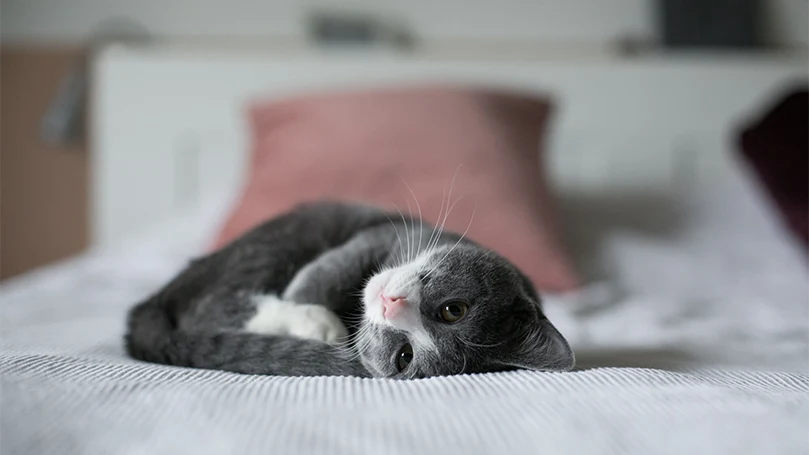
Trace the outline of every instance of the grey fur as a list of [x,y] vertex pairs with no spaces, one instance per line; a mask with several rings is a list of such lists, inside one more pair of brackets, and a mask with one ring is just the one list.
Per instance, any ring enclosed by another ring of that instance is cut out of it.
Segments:
[[[541,370],[567,370],[573,367],[573,354],[565,340],[543,315],[538,295],[527,278],[503,258],[453,233],[441,233],[428,245],[433,229],[412,218],[394,216],[366,206],[325,202],[304,205],[256,228],[219,251],[195,261],[157,293],[130,310],[125,345],[131,356],[145,361],[250,374],[306,376],[319,375],[342,375],[410,378],[522,368]],[[411,365],[399,372],[392,358],[407,339],[409,334],[392,328],[359,321],[363,310],[360,294],[368,279],[381,269],[396,266],[418,254],[423,253],[432,272],[418,275],[421,281],[421,322],[435,343],[436,350],[417,352]],[[339,348],[322,342],[277,335],[261,335],[245,332],[244,325],[257,311],[253,296],[272,293],[292,302],[321,304],[339,316],[348,329],[354,344]],[[448,297],[462,297],[472,302],[465,323],[448,325],[436,320],[437,306]]]

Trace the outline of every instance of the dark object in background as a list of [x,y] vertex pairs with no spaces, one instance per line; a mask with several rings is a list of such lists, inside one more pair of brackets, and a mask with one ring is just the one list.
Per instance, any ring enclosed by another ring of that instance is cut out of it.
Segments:
[[308,27],[310,38],[316,43],[322,46],[333,46],[362,48],[377,47],[401,50],[409,50],[414,44],[413,36],[406,27],[390,18],[361,13],[326,11],[317,11],[310,14],[308,18]]
[[87,95],[87,75],[86,64],[83,59],[75,68],[62,78],[57,92],[44,115],[40,125],[40,137],[46,144],[54,146],[80,144],[85,140],[85,102]]
[[[80,145],[85,142],[86,128],[87,101],[89,82],[89,58],[85,55],[69,73],[63,76],[57,92],[51,101],[41,121],[39,130],[41,139],[47,144],[53,146]],[[92,51],[112,42],[117,42],[143,45],[152,42],[151,35],[142,24],[125,16],[108,18],[97,24],[91,32],[90,37],[91,43],[90,47]]]
[[792,231],[809,247],[809,88],[802,87],[791,91],[782,98],[758,120],[743,130],[740,139],[741,154],[758,177],[770,195],[788,227]]
[[760,27],[760,0],[658,0],[657,9],[662,45],[669,48],[726,48],[749,49],[761,46]]

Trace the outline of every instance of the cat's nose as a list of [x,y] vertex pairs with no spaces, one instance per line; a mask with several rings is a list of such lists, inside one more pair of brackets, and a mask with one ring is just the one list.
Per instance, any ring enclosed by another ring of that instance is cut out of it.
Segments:
[[402,297],[392,297],[381,294],[380,296],[382,300],[383,308],[383,318],[388,319],[395,318],[407,305],[406,299]]

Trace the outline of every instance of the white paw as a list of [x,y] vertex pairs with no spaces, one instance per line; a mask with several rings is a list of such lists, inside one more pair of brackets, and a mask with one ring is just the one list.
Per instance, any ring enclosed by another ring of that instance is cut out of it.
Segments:
[[294,318],[290,318],[289,330],[289,334],[300,338],[320,340],[329,343],[335,343],[345,339],[348,334],[347,330],[344,325],[336,314],[322,306],[309,304],[299,304],[297,307],[298,313],[298,317]]
[[311,304],[302,304],[281,300],[274,296],[256,296],[257,312],[245,325],[245,331],[262,334],[289,335],[306,339],[312,339],[332,343],[340,341],[346,338],[348,333],[345,327],[337,315],[323,306]]

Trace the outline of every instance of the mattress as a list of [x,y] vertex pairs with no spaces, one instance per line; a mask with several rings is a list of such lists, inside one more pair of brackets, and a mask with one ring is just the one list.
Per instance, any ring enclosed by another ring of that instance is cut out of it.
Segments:
[[123,318],[129,306],[155,289],[203,247],[217,225],[224,204],[212,203],[206,210],[177,217],[124,249],[92,252],[7,282],[1,289],[0,395],[0,452],[48,454],[342,454],[703,453],[764,454],[809,452],[809,274],[802,251],[787,237],[756,186],[741,171],[667,199],[641,201],[631,198],[564,194],[564,232],[589,283],[575,294],[545,296],[547,312],[576,350],[580,367],[569,373],[515,372],[400,381],[382,379],[261,377],[147,364],[127,358],[122,349]]

